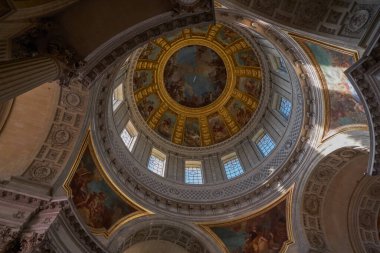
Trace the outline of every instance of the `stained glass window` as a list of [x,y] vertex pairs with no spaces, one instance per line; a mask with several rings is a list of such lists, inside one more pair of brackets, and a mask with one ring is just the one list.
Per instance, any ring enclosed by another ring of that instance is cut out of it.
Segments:
[[113,107],[113,111],[115,111],[121,103],[123,100],[123,95],[122,84],[119,84],[114,90],[112,96]]
[[269,134],[265,133],[256,143],[261,153],[264,157],[268,156],[275,147],[276,146],[275,143]]
[[201,166],[201,162],[195,161],[186,161],[185,166],[185,183],[190,184],[203,184],[202,170]]
[[153,148],[151,155],[148,162],[148,169],[153,172],[163,177],[164,176],[165,168],[166,156],[161,152],[156,149]]
[[236,154],[234,153],[231,154],[223,158],[222,159],[224,166],[227,178],[230,179],[231,179],[240,175],[244,173],[244,171]]
[[283,97],[281,97],[279,107],[279,111],[284,118],[289,119],[290,114],[291,112],[292,106],[291,102],[287,99]]
[[124,143],[129,150],[130,151],[132,151],[134,145],[137,138],[138,133],[131,121],[129,121],[126,126],[121,133],[121,137]]

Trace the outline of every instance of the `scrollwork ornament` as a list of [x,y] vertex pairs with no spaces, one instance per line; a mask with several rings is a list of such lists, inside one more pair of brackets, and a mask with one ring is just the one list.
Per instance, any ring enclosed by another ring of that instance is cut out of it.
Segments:
[[317,171],[316,171],[315,175],[314,175],[317,180],[322,183],[328,182],[335,173],[335,170],[328,166],[321,166],[321,168]]
[[318,197],[316,195],[312,194],[305,196],[304,205],[305,211],[309,213],[311,215],[317,215],[319,212],[320,205],[320,201]]
[[169,241],[176,237],[179,233],[178,234],[179,230],[178,232],[175,228],[168,227],[170,228],[165,228],[162,232],[161,234],[162,238],[169,240]]
[[375,226],[375,217],[373,213],[371,211],[367,210],[361,210],[359,214],[359,222],[360,226],[366,229],[370,229],[373,226]]
[[139,231],[134,235],[133,240],[138,242],[143,241],[145,240],[149,232],[148,230],[142,230],[140,231]]
[[368,10],[360,9],[362,10],[357,10],[352,16],[349,21],[347,27],[351,32],[356,32],[364,26],[368,21],[370,17],[370,12],[369,14]]
[[326,245],[322,235],[319,233],[315,231],[308,231],[307,234],[308,239],[312,247],[318,249],[325,249],[326,247]]
[[70,134],[67,130],[61,129],[54,133],[54,137],[53,138],[55,143],[62,144],[63,144],[67,143],[70,139]]
[[33,178],[37,180],[41,180],[49,178],[53,173],[53,169],[49,167],[45,166],[39,166],[41,167],[37,167],[33,168],[31,174]]
[[189,252],[195,253],[199,253],[204,252],[204,249],[200,243],[196,240],[192,239],[188,244],[187,248]]
[[65,99],[68,105],[72,106],[73,107],[78,107],[80,105],[81,101],[81,99],[79,95],[75,93],[71,92],[66,94]]

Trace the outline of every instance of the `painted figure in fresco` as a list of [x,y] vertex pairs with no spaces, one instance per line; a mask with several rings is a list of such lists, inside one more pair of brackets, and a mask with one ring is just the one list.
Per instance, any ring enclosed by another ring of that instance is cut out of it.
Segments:
[[144,98],[138,105],[138,108],[140,112],[143,117],[143,118],[147,120],[150,116],[153,111],[154,107],[154,102],[148,99]]
[[91,222],[90,226],[97,227],[102,227],[104,223],[104,219],[106,219],[106,209],[105,204],[106,196],[104,192],[95,192],[91,193],[89,198],[86,204],[86,206],[89,211],[89,219]]
[[76,173],[76,177],[74,177],[74,179],[71,184],[72,189],[73,201],[76,204],[80,204],[86,201],[87,201],[88,192],[87,185],[90,181],[92,176],[92,173],[86,169],[86,168],[83,161],[81,161],[78,169]]
[[205,106],[216,100],[222,92],[225,86],[227,76],[224,64],[221,58],[211,49],[203,46],[188,46],[181,49],[171,56],[166,65],[164,75],[165,83],[165,87],[170,96],[177,102],[182,105],[194,108]]
[[212,130],[214,137],[215,141],[218,142],[225,139],[227,136],[228,138],[228,132],[225,126],[220,120],[221,119],[216,118],[212,123]]
[[148,80],[148,73],[144,71],[136,71],[133,78],[134,90],[137,90],[143,87],[144,85]]
[[239,38],[239,35],[235,32],[230,29],[226,28],[223,28],[219,33],[220,39],[227,44],[230,44]]
[[251,116],[251,111],[246,108],[246,107],[239,103],[237,103],[235,102],[233,106],[234,112],[235,110],[236,119],[238,123],[240,126],[244,126],[249,120]]
[[313,54],[322,72],[328,88],[330,112],[329,131],[350,124],[367,124],[367,122],[363,106],[358,95],[343,72],[356,61],[352,55],[341,52],[318,45],[311,42],[304,42]]
[[184,142],[189,146],[191,146],[196,147],[201,146],[201,139],[199,131],[199,126],[194,123],[192,124],[186,124],[184,136]]
[[260,83],[251,78],[247,78],[244,83],[244,88],[247,93],[254,97],[259,98],[261,90],[261,88]]
[[158,127],[158,132],[164,137],[168,139],[170,139],[171,135],[172,121],[170,118],[164,118],[160,123]]
[[339,122],[341,125],[353,123],[350,119],[353,115],[361,114],[364,115],[365,111],[360,99],[357,94],[352,87],[348,82],[345,77],[340,82],[336,84],[336,90],[330,90],[330,99],[332,107],[331,114],[331,118],[332,122]]
[[265,238],[257,233],[253,231],[252,231],[248,233],[248,238],[247,238],[243,247],[243,253],[271,253],[269,249],[269,241]]
[[117,221],[124,216],[134,211],[132,208],[122,202],[108,186],[98,171],[92,159],[88,149],[87,149],[83,156],[79,165],[70,183],[70,187],[72,192],[72,200],[78,212],[84,220],[87,225],[93,228],[104,228],[108,229]]
[[258,65],[257,59],[252,51],[241,51],[243,52],[239,52],[238,55],[239,59],[243,66],[254,66]]
[[259,216],[231,225],[224,227],[219,227],[212,230],[222,239],[230,253],[279,253],[284,242],[288,240],[285,212],[285,203],[284,201],[267,212]]
[[154,49],[152,44],[150,43],[148,43],[148,46],[146,48],[141,54],[139,58],[142,59],[148,59],[149,55],[152,53],[153,49]]

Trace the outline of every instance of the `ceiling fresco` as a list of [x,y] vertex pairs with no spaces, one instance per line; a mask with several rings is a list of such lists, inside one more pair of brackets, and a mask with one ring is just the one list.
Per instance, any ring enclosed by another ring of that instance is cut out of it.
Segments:
[[196,108],[202,107],[210,104],[216,100],[221,94],[225,87],[226,83],[226,69],[222,60],[215,52],[207,47],[194,45],[182,48],[172,55],[166,65],[164,75],[165,87],[170,96],[178,103],[187,107]]
[[93,233],[107,236],[120,225],[134,218],[138,217],[145,214],[132,204],[129,203],[119,196],[109,183],[106,180],[96,157],[92,146],[89,142],[89,136],[87,136],[85,143],[70,175],[66,181],[64,186],[77,212],[84,222],[90,229]]
[[330,136],[338,132],[343,131],[348,128],[364,128],[368,125],[362,101],[352,85],[346,76],[344,71],[354,64],[358,57],[357,52],[351,51],[317,41],[300,37],[293,35],[293,36],[306,52],[313,62],[320,76],[323,85],[326,89],[324,90],[325,96],[325,103],[327,110],[325,126],[325,136]]
[[287,248],[293,241],[292,237],[288,231],[292,231],[288,227],[290,222],[289,219],[289,202],[291,198],[291,193],[289,193],[282,198],[260,212],[240,220],[236,220],[229,223],[212,225],[204,228],[218,243],[223,250],[223,252],[236,253],[270,252],[274,253],[285,252]]
[[258,58],[249,43],[239,34],[230,28],[220,24],[193,27],[184,29],[154,40],[147,45],[139,56],[133,76],[133,89],[135,101],[141,116],[154,131],[164,139],[183,146],[194,147],[209,146],[226,140],[240,131],[250,120],[255,114],[260,102],[262,87],[262,73]]

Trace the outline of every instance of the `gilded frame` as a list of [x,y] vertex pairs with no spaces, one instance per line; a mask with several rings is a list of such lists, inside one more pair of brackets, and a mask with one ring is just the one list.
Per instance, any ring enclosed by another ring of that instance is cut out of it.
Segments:
[[221,249],[223,253],[230,253],[226,246],[223,242],[211,229],[212,227],[219,226],[224,226],[231,225],[251,219],[261,215],[269,211],[274,207],[280,203],[285,200],[286,202],[286,213],[287,225],[286,223],[287,228],[288,240],[283,243],[280,253],[284,253],[288,250],[289,246],[295,243],[293,231],[292,220],[292,212],[291,208],[292,204],[294,189],[294,183],[288,190],[284,191],[282,195],[268,204],[260,208],[249,213],[239,217],[236,219],[225,222],[226,221],[219,221],[211,223],[201,223],[199,224],[202,230],[206,232],[217,244],[220,249]]
[[314,39],[309,38],[295,33],[288,33],[301,47],[305,52],[312,63],[317,73],[322,85],[323,91],[323,102],[325,110],[327,117],[324,117],[323,122],[323,132],[322,139],[319,141],[323,142],[337,134],[348,131],[359,130],[368,130],[368,126],[361,124],[352,124],[338,127],[338,128],[330,130],[330,99],[328,86],[324,75],[318,63],[310,49],[303,42],[310,42],[318,45],[327,49],[342,53],[343,54],[351,56],[356,63],[359,59],[359,55],[357,51],[352,49],[342,47],[332,44]]
[[127,223],[132,220],[145,216],[154,214],[152,212],[144,208],[140,205],[136,203],[118,189],[118,188],[112,181],[106,173],[104,168],[100,162],[99,157],[93,145],[91,131],[88,129],[77,156],[63,185],[63,187],[69,199],[73,198],[72,197],[72,192],[70,184],[76,172],[86,149],[89,148],[90,154],[95,164],[96,168],[100,173],[102,177],[106,183],[116,194],[118,196],[130,206],[137,210],[121,218],[108,229],[102,228],[92,228],[86,224],[90,232],[96,235],[104,236],[105,238],[109,238],[114,232]]

